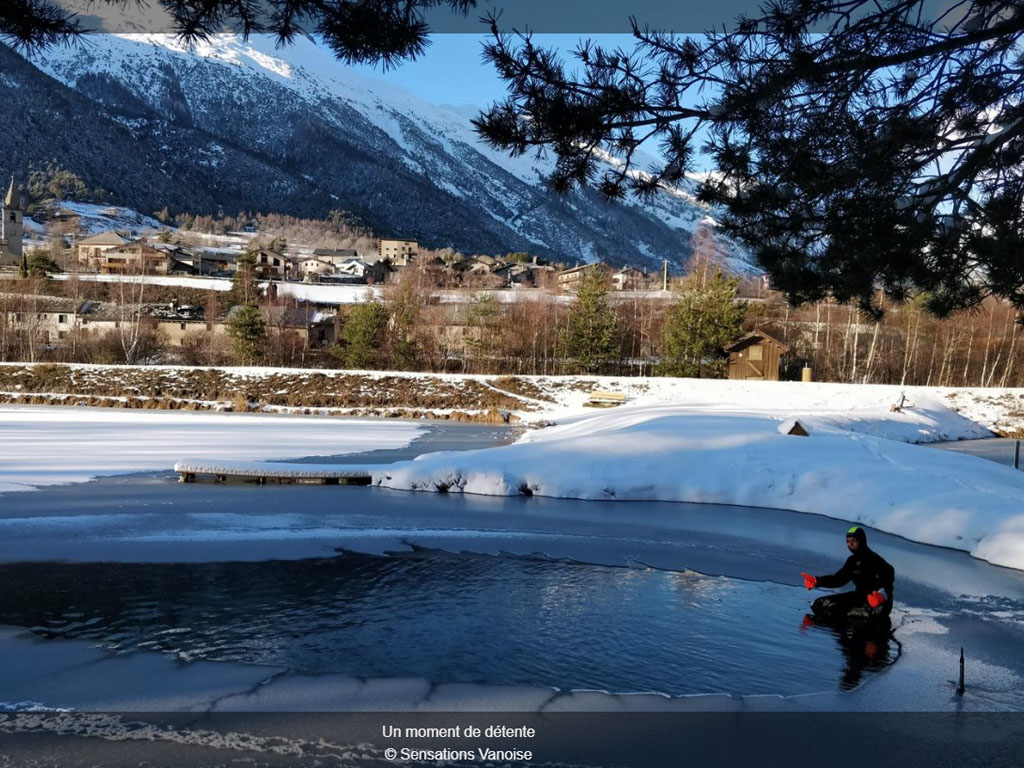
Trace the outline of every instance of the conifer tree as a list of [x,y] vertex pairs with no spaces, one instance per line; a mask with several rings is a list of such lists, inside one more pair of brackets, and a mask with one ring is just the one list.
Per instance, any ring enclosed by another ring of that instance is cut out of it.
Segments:
[[373,369],[378,367],[383,351],[385,331],[387,327],[388,315],[386,308],[375,300],[353,305],[349,312],[342,330],[342,339],[344,346],[341,355],[347,369]]
[[563,355],[568,361],[571,368],[584,373],[597,373],[603,366],[617,357],[618,349],[616,320],[608,301],[609,288],[606,274],[599,268],[585,269],[575,300],[569,309],[567,325],[560,333],[560,341]]
[[259,289],[257,281],[256,269],[258,264],[257,249],[251,246],[236,258],[236,270],[232,278],[232,285],[226,296],[226,302],[228,307],[255,302],[259,296]]
[[[49,252],[42,250],[35,250],[28,256],[23,258],[23,262],[26,272],[26,276],[45,278],[52,274],[61,273],[61,269]],[[21,268],[18,269],[20,274]]]
[[479,293],[474,296],[468,311],[469,326],[477,329],[478,336],[467,338],[466,343],[467,348],[473,352],[475,357],[495,352],[499,309],[494,297],[486,293]]
[[234,308],[230,314],[227,331],[232,340],[232,345],[236,355],[242,362],[251,364],[257,361],[264,354],[267,338],[266,323],[259,307],[255,302],[249,302]]
[[737,300],[738,278],[726,277],[720,270],[707,277],[691,275],[683,283],[678,302],[666,313],[660,371],[663,375],[695,377],[708,376],[722,376],[726,360],[725,347],[742,336],[741,325],[746,314],[746,303]]
[[387,328],[387,336],[388,366],[400,370],[412,370],[416,368],[420,354],[420,345],[417,331],[420,315],[421,301],[415,276],[410,274],[390,292],[386,304],[389,317]]

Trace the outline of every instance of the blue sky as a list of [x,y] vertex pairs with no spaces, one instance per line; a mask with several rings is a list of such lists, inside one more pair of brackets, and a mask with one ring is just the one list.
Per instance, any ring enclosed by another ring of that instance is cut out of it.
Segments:
[[[383,74],[379,67],[357,66],[353,69],[406,88],[418,96],[430,102],[457,106],[472,105],[482,107],[503,97],[506,90],[491,66],[481,60],[481,45],[487,36],[468,34],[433,34],[426,54],[414,62],[407,62]],[[581,39],[579,35],[561,34],[534,35],[535,42],[551,47],[557,47],[569,55]],[[632,50],[634,38],[629,34],[588,35],[596,43],[609,47],[619,46]]]

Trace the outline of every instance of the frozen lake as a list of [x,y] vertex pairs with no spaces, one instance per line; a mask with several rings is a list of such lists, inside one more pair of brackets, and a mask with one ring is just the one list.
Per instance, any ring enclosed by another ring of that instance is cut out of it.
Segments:
[[[862,689],[878,703],[891,708],[895,689],[881,684],[899,669],[916,676],[914,686],[899,685],[904,707],[941,708],[956,670],[949,659],[965,644],[976,671],[972,684],[985,695],[977,706],[1022,709],[1024,574],[870,530],[870,544],[897,567],[895,638],[801,624],[812,595],[799,586],[800,572],[831,573],[845,559],[844,523],[816,515],[753,508],[654,502],[588,502],[556,499],[411,493],[366,487],[181,484],[168,472],[118,477],[0,497],[0,624],[24,628],[47,641],[34,647],[36,655],[69,640],[88,643],[109,654],[150,654],[185,662],[214,661],[226,669],[252,665],[301,679],[370,678],[633,693],[797,696]],[[344,457],[344,463],[395,461],[430,451],[477,448],[514,439],[514,432],[498,427],[443,425],[405,448]],[[42,680],[20,689],[47,706],[62,706],[61,697]],[[944,666],[941,671],[921,668],[924,648]]]

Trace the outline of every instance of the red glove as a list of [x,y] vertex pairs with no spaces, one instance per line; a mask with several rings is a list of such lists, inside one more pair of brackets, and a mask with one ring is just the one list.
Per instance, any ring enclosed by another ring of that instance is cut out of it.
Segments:
[[869,594],[866,599],[869,605],[873,608],[877,608],[887,601],[885,595],[878,591]]
[[817,581],[816,577],[806,573],[801,573],[802,577],[803,576],[805,588],[809,590],[813,588],[817,585]]

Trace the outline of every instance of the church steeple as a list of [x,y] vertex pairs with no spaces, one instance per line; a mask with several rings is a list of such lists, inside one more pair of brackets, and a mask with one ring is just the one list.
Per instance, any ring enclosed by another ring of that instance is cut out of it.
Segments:
[[14,176],[12,175],[9,187],[3,202],[5,210],[22,210],[23,203],[22,196],[16,185]]
[[2,210],[0,210],[0,258],[5,256],[20,260],[23,254],[23,244],[22,244],[25,197],[15,183],[14,177],[12,176],[9,188],[3,202]]

